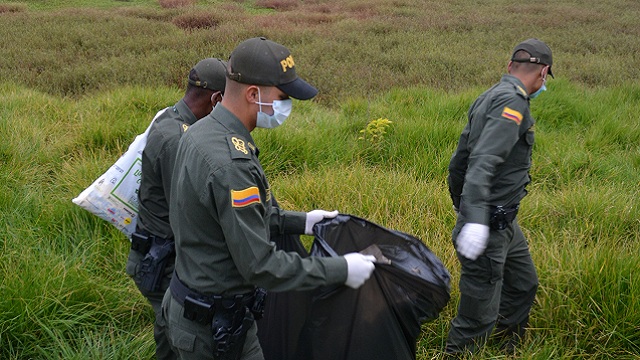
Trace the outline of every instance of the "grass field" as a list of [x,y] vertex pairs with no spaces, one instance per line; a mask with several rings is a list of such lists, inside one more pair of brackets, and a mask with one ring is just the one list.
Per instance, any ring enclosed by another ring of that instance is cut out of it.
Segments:
[[[454,216],[446,186],[447,165],[466,120],[467,109],[476,96],[501,78],[514,45],[530,36],[544,39],[554,51],[554,78],[548,82],[548,91],[532,102],[536,133],[529,193],[521,205],[520,223],[528,237],[541,282],[531,316],[529,336],[514,358],[533,359],[640,359],[640,351],[640,131],[640,22],[640,1],[561,0],[526,3],[503,0],[410,1],[406,0],[263,0],[207,1],[183,0],[0,1],[0,137],[0,359],[148,359],[153,357],[152,311],[124,271],[129,242],[119,231],[71,203],[71,199],[105,171],[145,128],[156,111],[176,102],[182,95],[188,69],[202,57],[227,57],[238,42],[262,34],[291,48],[300,74],[321,90],[314,102],[295,102],[292,116],[279,129],[254,132],[265,170],[281,206],[292,210],[337,209],[422,238],[452,273],[452,300],[437,320],[424,325],[418,346],[418,360],[440,358],[450,321],[457,307],[459,269],[450,237]],[[359,139],[367,125],[378,118],[392,121],[380,141]],[[507,358],[495,348],[487,347],[475,358]]]

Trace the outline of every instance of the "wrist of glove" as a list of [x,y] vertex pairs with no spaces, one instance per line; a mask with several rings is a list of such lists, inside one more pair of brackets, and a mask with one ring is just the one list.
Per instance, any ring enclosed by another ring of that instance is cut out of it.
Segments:
[[363,285],[366,280],[368,279],[375,268],[374,262],[376,258],[372,255],[365,255],[358,253],[349,253],[343,256],[347,262],[348,275],[344,284],[352,288],[356,289]]
[[336,210],[330,212],[323,210],[314,210],[307,213],[305,225],[305,229],[304,233],[307,235],[313,235],[313,226],[317,223],[326,218],[334,218],[338,215],[338,211]]
[[456,240],[456,247],[458,252],[463,256],[471,260],[476,260],[485,250],[488,242],[489,232],[489,226],[475,223],[467,223],[462,228]]

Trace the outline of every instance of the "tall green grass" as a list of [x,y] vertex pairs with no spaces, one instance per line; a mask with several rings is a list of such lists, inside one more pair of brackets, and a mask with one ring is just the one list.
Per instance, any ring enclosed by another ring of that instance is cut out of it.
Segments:
[[[424,325],[418,346],[418,359],[440,358],[450,320],[456,313],[459,270],[449,234],[455,222],[445,181],[448,162],[464,124],[468,107],[475,97],[500,78],[512,47],[521,39],[536,35],[549,43],[554,51],[556,79],[549,80],[549,90],[532,103],[536,137],[529,190],[519,216],[539,272],[540,288],[531,315],[531,334],[515,357],[530,359],[637,359],[640,355],[640,286],[637,279],[640,248],[640,215],[637,205],[640,175],[640,88],[633,80],[638,78],[638,2],[561,1],[541,4],[504,1],[332,1],[200,1],[192,6],[163,8],[155,1],[11,1],[0,7],[0,31],[4,52],[0,60],[0,235],[0,359],[153,358],[152,311],[124,272],[129,241],[114,228],[71,203],[72,199],[115,161],[145,128],[156,111],[180,99],[187,70],[203,56],[226,57],[236,44],[248,36],[266,35],[291,47],[302,75],[321,90],[315,101],[294,102],[293,114],[281,128],[253,132],[274,193],[283,207],[294,210],[337,209],[419,237],[440,257],[452,274],[452,300],[436,321]],[[370,121],[380,117],[393,121],[381,142],[374,144],[357,138]],[[488,346],[476,358],[505,358],[497,349]]]
[[[147,125],[156,110],[171,104],[182,94],[169,88],[124,88],[76,100],[47,95],[18,85],[2,85],[5,105],[2,109],[2,197],[2,296],[0,300],[0,350],[3,358],[149,358],[153,352],[151,310],[123,272],[128,242],[118,231],[72,204],[70,200],[109,166]],[[610,90],[588,90],[557,79],[533,106],[538,119],[531,194],[523,201],[521,223],[527,234],[542,282],[531,317],[531,335],[519,355],[526,358],[632,358],[638,353],[639,285],[637,281],[640,215],[633,203],[638,195],[638,164],[629,153],[635,149],[640,130],[632,124],[634,110],[610,111],[628,106],[628,94],[638,93],[638,87]],[[293,116],[280,129],[254,131],[275,194],[284,207],[300,211],[315,208],[338,209],[420,237],[443,261],[453,274],[452,300],[439,319],[425,326],[419,346],[420,359],[438,357],[457,301],[458,266],[449,236],[454,220],[445,184],[446,166],[465,121],[466,108],[480,88],[461,93],[450,93],[418,87],[391,91],[365,99],[347,101],[338,109],[323,108],[308,102],[295,102]],[[375,145],[357,138],[370,119],[386,117],[393,121],[382,143]],[[563,115],[563,109],[589,113],[595,120]],[[488,347],[479,356],[500,356],[498,350]],[[587,146],[592,140],[599,144],[598,150]]]

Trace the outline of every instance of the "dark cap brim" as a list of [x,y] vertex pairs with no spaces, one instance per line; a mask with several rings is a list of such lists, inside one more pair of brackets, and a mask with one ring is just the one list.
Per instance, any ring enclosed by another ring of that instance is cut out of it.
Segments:
[[314,87],[302,79],[298,77],[294,81],[281,85],[277,85],[277,87],[286,94],[291,97],[300,100],[307,100],[312,98],[316,96],[319,91]]

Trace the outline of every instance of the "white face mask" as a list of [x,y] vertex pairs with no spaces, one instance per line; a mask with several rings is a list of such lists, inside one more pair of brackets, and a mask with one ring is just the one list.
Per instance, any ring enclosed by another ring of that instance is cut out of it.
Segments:
[[[257,114],[257,119],[256,126],[262,128],[274,128],[282,124],[290,114],[292,109],[292,99],[279,100],[275,100],[271,103],[262,103],[261,100],[260,89],[258,88],[259,101],[255,103],[260,106],[260,110]],[[262,105],[269,106],[273,108],[274,113],[271,115],[262,112]]]

